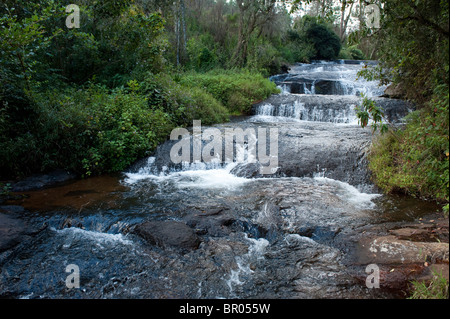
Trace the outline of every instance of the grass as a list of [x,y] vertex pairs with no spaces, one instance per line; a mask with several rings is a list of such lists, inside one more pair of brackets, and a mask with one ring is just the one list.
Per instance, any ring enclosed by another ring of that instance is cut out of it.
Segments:
[[413,289],[412,294],[409,299],[449,299],[449,284],[446,278],[440,273],[433,272],[433,279],[429,282],[425,282],[413,281],[412,284]]

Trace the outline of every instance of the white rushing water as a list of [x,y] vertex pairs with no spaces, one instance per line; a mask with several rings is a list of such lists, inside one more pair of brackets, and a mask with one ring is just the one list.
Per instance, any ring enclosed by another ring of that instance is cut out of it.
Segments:
[[242,286],[245,282],[247,276],[251,276],[255,272],[251,268],[252,263],[254,263],[258,261],[264,259],[264,254],[267,248],[270,244],[265,238],[257,239],[249,238],[247,234],[244,234],[245,239],[249,244],[248,252],[241,256],[237,256],[236,259],[237,269],[231,269],[229,276],[226,280],[226,283],[232,295],[236,286]]
[[76,246],[79,241],[89,241],[93,243],[98,247],[105,248],[105,246],[109,246],[118,244],[125,245],[132,245],[132,241],[126,238],[126,236],[122,234],[112,234],[81,229],[82,228],[73,227],[57,230],[53,229],[57,235],[65,237],[65,243],[62,248],[71,248],[72,246]]
[[319,182],[324,183],[331,186],[335,189],[335,194],[339,196],[341,199],[358,208],[373,209],[376,205],[373,200],[382,196],[383,195],[377,194],[370,194],[362,192],[355,187],[347,183],[324,177],[315,177],[314,179]]

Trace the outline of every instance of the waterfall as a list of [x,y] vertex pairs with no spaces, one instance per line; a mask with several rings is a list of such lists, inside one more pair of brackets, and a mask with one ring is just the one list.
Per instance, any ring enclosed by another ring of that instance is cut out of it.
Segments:
[[[358,77],[358,72],[364,67],[364,63],[349,64],[345,61],[337,61],[335,62],[316,62],[312,64],[297,64],[291,68],[290,74],[271,77],[271,80],[275,82],[282,91],[281,95],[275,96],[253,107],[254,115],[267,117],[288,118],[302,121],[325,122],[344,124],[358,124],[355,108],[362,103],[362,95],[376,99],[384,94],[385,86],[380,86],[377,81],[367,81]],[[391,101],[379,100],[381,104],[391,104]]]

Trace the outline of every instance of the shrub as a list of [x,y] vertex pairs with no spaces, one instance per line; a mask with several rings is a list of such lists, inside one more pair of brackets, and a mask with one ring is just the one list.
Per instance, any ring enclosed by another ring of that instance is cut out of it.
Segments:
[[[192,120],[201,120],[205,125],[228,121],[229,117],[229,113],[223,104],[202,88],[192,83],[190,85],[177,83],[169,75],[165,74],[153,75],[153,74],[148,75],[143,83],[140,93],[147,97],[148,103],[151,108],[160,108],[170,116],[175,125],[186,126],[192,125]],[[175,78],[183,77],[183,75],[176,75]]]
[[409,115],[407,119],[407,126],[402,130],[379,138],[372,148],[370,156],[370,168],[373,173],[376,184],[387,192],[399,191],[420,197],[436,199],[445,203],[449,201],[449,99],[448,88],[447,92],[444,85],[436,89],[435,98],[424,108]]
[[203,125],[210,125],[225,122],[229,120],[229,113],[227,109],[217,100],[213,96],[202,89],[197,87],[183,87],[186,89],[186,93],[189,100],[188,109],[186,116],[189,125],[191,125],[193,120],[201,120]]
[[283,63],[283,59],[280,52],[270,43],[260,43],[251,48],[251,51],[248,58],[247,65],[248,68],[262,73],[263,76],[268,77],[277,74],[281,73],[281,67]]
[[365,58],[365,56],[363,52],[359,49],[358,49],[356,45],[348,48],[352,57],[352,59],[357,60],[364,60]]
[[351,46],[347,48],[342,48],[339,54],[339,59],[358,60],[364,60],[365,58],[364,53],[359,49],[358,49],[356,45],[355,46]]
[[2,170],[16,175],[58,168],[65,168],[86,175],[121,171],[138,159],[144,156],[161,142],[166,139],[174,125],[167,114],[158,108],[150,109],[146,98],[129,89],[121,88],[110,92],[102,86],[92,85],[83,90],[67,89],[64,93],[49,91],[36,95],[36,103],[39,110],[39,115],[35,122],[35,126],[11,139],[2,141],[0,155],[2,159]]
[[217,63],[218,58],[213,48],[214,46],[214,39],[208,33],[199,37],[193,37],[188,41],[187,46],[187,51],[189,59],[189,66],[193,69],[198,72],[203,72],[208,71],[215,67]]
[[272,94],[279,92],[275,84],[265,78],[260,74],[248,71],[218,70],[214,70],[205,74],[193,73],[188,73],[180,78],[180,84],[187,87],[198,87],[202,88],[226,107],[231,114],[249,114],[252,104],[268,97]]

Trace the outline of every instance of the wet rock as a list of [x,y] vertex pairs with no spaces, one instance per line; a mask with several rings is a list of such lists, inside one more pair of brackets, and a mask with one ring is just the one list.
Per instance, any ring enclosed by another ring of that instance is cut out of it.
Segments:
[[383,97],[385,97],[395,99],[404,99],[406,95],[405,91],[404,84],[400,83],[401,84],[392,84],[386,89]]
[[13,184],[11,190],[14,192],[23,192],[36,190],[44,188],[57,186],[69,181],[73,180],[77,177],[74,173],[68,172],[64,170],[56,170],[47,174],[39,174],[31,176]]
[[300,228],[298,234],[301,236],[310,238],[315,241],[319,243],[329,243],[333,241],[336,236],[342,230],[338,227],[336,228],[331,227],[327,227],[320,226],[316,227],[308,227]]
[[282,65],[280,68],[282,73],[286,73],[285,74],[289,73],[290,69],[291,68],[287,65]]
[[201,242],[200,238],[196,234],[194,230],[185,224],[177,221],[151,221],[139,225],[135,227],[134,232],[141,237],[145,239],[148,243],[164,248],[169,247],[178,248],[184,250],[197,250]]
[[238,177],[253,178],[257,178],[262,177],[261,170],[262,166],[258,163],[250,163],[248,164],[240,164],[236,165],[236,167],[232,169],[230,173]]
[[235,222],[235,218],[229,214],[229,211],[222,209],[214,209],[201,212],[194,213],[187,216],[185,219],[187,225],[193,228],[198,235],[208,235],[214,237],[220,237],[228,235],[232,231],[227,227]]

